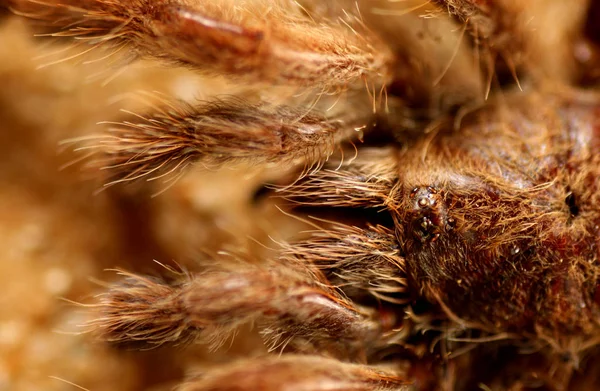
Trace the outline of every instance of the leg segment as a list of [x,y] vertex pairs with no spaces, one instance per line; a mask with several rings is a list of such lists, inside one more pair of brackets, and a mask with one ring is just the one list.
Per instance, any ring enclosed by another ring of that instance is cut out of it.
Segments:
[[282,197],[301,205],[314,206],[349,207],[382,207],[387,205],[390,193],[397,178],[397,166],[394,149],[380,149],[361,150],[356,158],[340,162],[331,159],[324,168],[305,177],[293,185],[279,190]]
[[62,29],[56,36],[71,36],[87,40],[92,44],[119,43],[126,41],[141,53],[187,65],[211,74],[224,74],[249,81],[321,87],[326,89],[343,87],[364,77],[372,78],[376,84],[383,84],[387,78],[390,55],[386,49],[366,32],[358,34],[337,24],[318,23],[303,15],[302,8],[292,1],[251,1],[221,0],[217,2],[180,0],[126,0],[122,1],[106,0],[10,0],[12,8],[18,13],[40,21],[49,27]]
[[310,239],[296,245],[290,245],[285,249],[284,256],[299,260],[304,263],[314,265],[324,272],[329,280],[344,291],[351,298],[360,298],[368,294],[378,299],[396,304],[404,304],[409,300],[407,292],[408,288],[404,268],[404,261],[398,252],[398,247],[393,230],[380,226],[363,229],[348,226],[338,225],[331,230],[314,232]]
[[313,233],[310,239],[296,245],[291,245],[286,248],[285,256],[298,259],[308,264],[312,264],[322,270],[329,280],[344,291],[349,297],[358,298],[368,293],[378,299],[396,304],[404,304],[408,301],[407,292],[408,288],[404,268],[404,260],[398,253],[398,245],[393,231],[382,226],[370,227],[363,229],[340,225],[336,225],[331,231],[317,231]]
[[123,272],[124,280],[112,286],[97,305],[100,317],[89,324],[89,328],[106,340],[117,343],[137,342],[154,345],[197,338],[216,347],[223,343],[240,324],[256,321],[266,337],[277,347],[281,343],[301,341],[331,352],[351,357],[363,351],[364,345],[369,344],[380,336],[381,327],[376,319],[377,313],[358,308],[326,283],[318,271],[313,271],[301,264],[280,263],[264,268],[243,266],[234,270],[224,270],[192,275],[173,283]]
[[183,104],[169,107],[138,122],[115,123],[106,135],[94,137],[81,150],[90,151],[93,158],[91,166],[108,169],[110,184],[144,177],[151,179],[176,171],[195,161],[211,166],[241,160],[257,163],[304,161],[310,164],[331,155],[337,141],[348,136],[353,129],[336,120],[330,120],[320,115],[284,106],[274,106],[266,104],[253,104],[240,100],[231,99],[227,101],[218,101],[195,107]]
[[581,26],[584,22],[590,0],[576,0],[571,2],[538,0],[525,2],[514,0],[486,1],[468,0],[437,0],[435,1],[468,26],[477,45],[484,49],[489,55],[482,58],[487,65],[493,69],[495,59],[501,60],[498,65],[504,65],[518,81],[517,70],[524,69],[536,79],[549,78],[568,81],[575,76],[576,66],[573,48],[576,41],[581,39]]
[[396,376],[380,371],[375,370],[367,366],[349,364],[326,358],[315,356],[305,356],[285,355],[281,357],[270,357],[259,359],[244,360],[213,371],[198,380],[188,382],[177,390],[182,391],[270,391],[293,390],[334,391],[346,391],[350,390],[361,391],[398,391],[410,389],[408,383]]

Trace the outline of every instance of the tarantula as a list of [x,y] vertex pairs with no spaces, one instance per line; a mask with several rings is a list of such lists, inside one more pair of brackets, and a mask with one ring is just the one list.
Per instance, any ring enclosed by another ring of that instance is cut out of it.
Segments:
[[273,103],[248,95],[192,105],[174,101],[111,127],[109,133],[95,137],[83,147],[93,166],[107,169],[110,184],[144,178],[158,178],[180,171],[193,161],[213,167],[239,160],[298,167],[295,179],[284,176],[272,190],[289,207],[327,215],[313,222],[319,228],[303,241],[283,245],[277,256],[259,264],[218,258],[210,271],[162,279],[123,272],[123,280],[109,287],[97,307],[100,315],[88,325],[105,340],[120,344],[139,343],[149,346],[197,339],[218,346],[243,323],[256,322],[266,339],[285,354],[226,364],[182,385],[184,390],[376,390],[592,388],[600,333],[599,247],[600,219],[598,97],[593,88],[595,79],[598,6],[582,0],[567,5],[559,1],[519,2],[515,0],[337,1],[63,0],[9,0],[6,6],[58,37],[72,37],[83,45],[131,51],[132,56],[151,56],[207,74],[225,76],[256,91],[267,87],[294,86],[294,92]]

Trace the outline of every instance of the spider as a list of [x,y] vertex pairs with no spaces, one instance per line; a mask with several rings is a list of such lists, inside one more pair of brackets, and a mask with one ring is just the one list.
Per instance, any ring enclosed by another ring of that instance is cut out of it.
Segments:
[[[98,316],[88,326],[105,340],[119,345],[150,346],[195,340],[218,347],[243,324],[254,323],[279,354],[227,363],[181,385],[181,390],[349,390],[594,389],[600,328],[599,252],[600,212],[598,137],[598,95],[594,90],[598,7],[585,0],[566,5],[559,1],[536,2],[455,0],[411,1],[289,1],[9,0],[6,6],[57,37],[74,39],[81,45],[158,58],[173,66],[185,66],[209,76],[223,76],[250,89],[242,95],[194,104],[168,101],[124,122],[110,124],[110,132],[93,138],[83,148],[92,165],[108,172],[108,184],[158,178],[181,172],[192,162],[212,167],[240,161],[298,168],[293,180],[286,173],[271,190],[286,208],[323,216],[310,221],[316,228],[307,238],[281,246],[277,255],[258,264],[217,256],[208,271],[157,278],[122,271],[122,280],[109,286],[97,305]],[[263,100],[261,89],[286,90],[281,99]]]

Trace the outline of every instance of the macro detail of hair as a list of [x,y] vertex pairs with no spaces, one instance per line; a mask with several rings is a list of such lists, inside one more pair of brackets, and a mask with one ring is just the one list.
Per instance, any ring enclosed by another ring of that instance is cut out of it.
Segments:
[[[0,383],[27,390],[27,382],[50,389],[300,390],[593,390],[600,387],[600,155],[600,95],[596,92],[600,67],[600,6],[592,1],[358,0],[218,0],[0,0],[1,58],[0,125],[3,149],[0,207],[8,217],[4,228],[8,251],[1,265],[8,279],[7,311],[14,319],[0,322],[0,343],[9,353],[0,362]],[[64,331],[53,341],[50,329]],[[73,303],[59,305],[57,295]]]

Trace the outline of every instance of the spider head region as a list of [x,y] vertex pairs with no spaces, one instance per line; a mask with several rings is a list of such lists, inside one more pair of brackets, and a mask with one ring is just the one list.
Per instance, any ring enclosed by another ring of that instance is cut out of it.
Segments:
[[438,189],[430,186],[424,187],[416,187],[412,189],[409,196],[412,201],[411,220],[411,234],[422,243],[433,242],[437,241],[441,234],[452,231],[455,226],[455,219],[448,216],[443,197],[443,193]]
[[[442,302],[458,317],[497,330],[568,335],[597,333],[600,316],[600,270],[598,248],[600,233],[600,187],[598,183],[600,160],[591,149],[599,132],[580,117],[588,108],[553,110],[552,117],[531,115],[527,106],[509,108],[515,122],[487,113],[460,129],[440,130],[436,136],[415,141],[398,154],[399,180],[391,196],[396,201],[390,211],[394,218],[397,239],[412,289],[432,302]],[[561,124],[566,128],[553,129]]]

